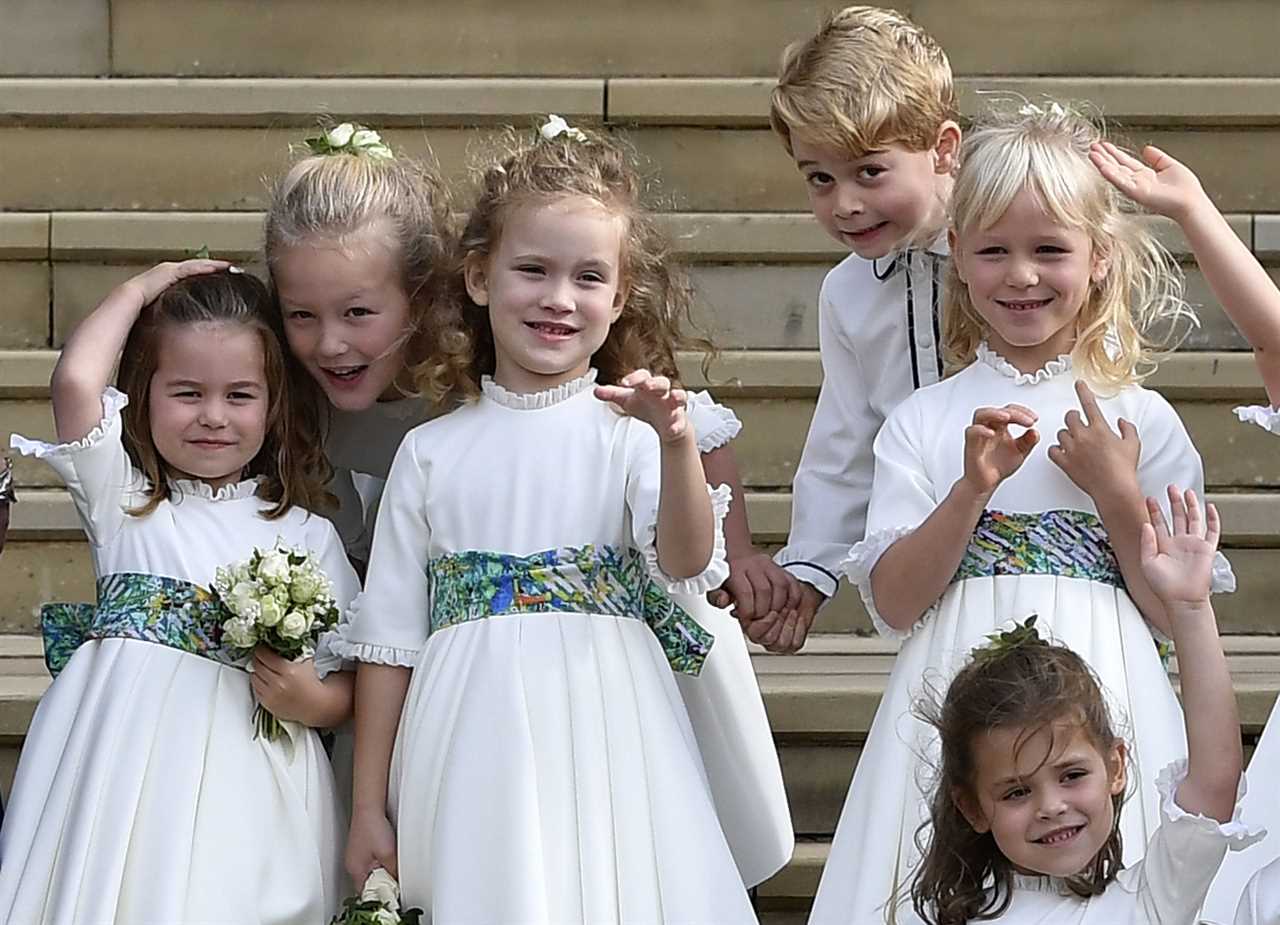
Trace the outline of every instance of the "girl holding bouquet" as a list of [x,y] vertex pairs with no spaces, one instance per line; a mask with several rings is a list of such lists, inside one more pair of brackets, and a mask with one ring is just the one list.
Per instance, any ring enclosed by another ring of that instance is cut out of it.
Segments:
[[[276,624],[281,632],[297,630],[295,612],[322,594],[334,609],[347,605],[359,586],[331,522],[306,511],[324,503],[325,466],[318,449],[299,428],[282,341],[264,285],[218,261],[192,260],[155,267],[116,288],[69,338],[50,383],[59,444],[12,438],[15,449],[44,459],[65,479],[90,543],[98,580],[97,607],[46,610],[46,657],[56,677],[33,718],[0,839],[0,921],[30,923],[235,922],[241,925],[328,921],[341,891],[338,808],[331,771],[314,729],[293,727],[286,737],[255,736],[254,707],[310,728],[332,726],[350,714],[351,675],[336,674],[321,682],[309,661],[290,662],[259,647],[250,677],[238,645],[252,641],[251,627],[231,620],[229,610],[264,612],[245,587],[221,600],[211,589],[219,577],[286,546],[298,552],[314,586],[287,601]],[[107,384],[119,357],[118,391]],[[280,570],[275,559],[258,574]]]

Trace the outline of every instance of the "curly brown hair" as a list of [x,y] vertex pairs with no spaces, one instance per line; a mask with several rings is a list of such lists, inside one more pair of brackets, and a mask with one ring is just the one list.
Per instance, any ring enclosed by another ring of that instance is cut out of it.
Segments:
[[295,505],[312,510],[323,510],[335,500],[324,488],[332,473],[314,429],[319,414],[308,391],[297,388],[300,372],[291,370],[280,322],[265,284],[251,275],[223,272],[187,277],[165,290],[157,300],[145,307],[127,337],[117,376],[118,387],[130,398],[123,412],[123,442],[128,455],[149,482],[145,503],[128,513],[144,517],[174,494],[166,475],[167,468],[156,447],[150,425],[150,383],[158,366],[160,333],[166,326],[207,322],[240,324],[258,331],[262,342],[269,398],[264,444],[248,466],[247,476],[259,478],[258,497],[273,504],[262,516],[275,520]]
[[[1079,726],[1103,755],[1111,754],[1122,741],[1114,729],[1099,683],[1089,666],[1076,652],[1033,635],[1016,643],[975,649],[973,659],[953,679],[940,703],[937,690],[927,692],[915,706],[915,714],[937,730],[941,744],[941,758],[928,821],[915,836],[923,856],[910,887],[915,914],[931,925],[964,925],[972,920],[997,918],[1006,910],[1012,898],[1014,867],[1001,851],[990,832],[976,832],[964,815],[957,801],[971,794],[976,770],[974,743],[986,731],[997,728],[1024,729],[1023,742],[1063,721]],[[1111,834],[1088,868],[1065,882],[1077,896],[1100,895],[1122,867],[1122,845],[1119,824],[1123,793],[1112,796],[1114,816]]]
[[497,249],[505,220],[515,208],[578,196],[587,197],[627,222],[621,251],[620,286],[628,293],[623,310],[592,360],[602,383],[613,383],[640,366],[677,381],[676,349],[695,346],[709,357],[714,350],[708,340],[683,333],[692,323],[693,289],[685,269],[673,255],[668,240],[645,205],[646,189],[633,151],[615,139],[599,132],[575,130],[550,139],[509,128],[502,134],[477,170],[479,192],[451,259],[449,276],[427,332],[428,356],[414,371],[418,387],[432,402],[472,399],[479,394],[481,376],[494,373],[496,355],[487,311],[474,303],[466,289],[465,273],[467,262],[486,258]]

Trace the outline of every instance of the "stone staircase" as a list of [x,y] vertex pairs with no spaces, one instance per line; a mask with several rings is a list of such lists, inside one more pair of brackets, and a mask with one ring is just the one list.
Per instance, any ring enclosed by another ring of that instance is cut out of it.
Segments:
[[[0,432],[51,437],[47,382],[60,343],[109,288],[146,265],[204,246],[254,267],[267,184],[321,112],[373,123],[396,147],[437,160],[448,177],[465,185],[468,149],[498,124],[530,125],[548,111],[578,122],[622,128],[660,178],[667,223],[701,290],[700,318],[725,352],[704,384],[692,356],[685,366],[691,383],[709,385],[745,421],[738,448],[757,540],[769,548],[785,541],[790,486],[820,381],[815,300],[822,274],[843,255],[807,215],[800,178],[766,127],[769,80],[783,44],[812,30],[827,2],[762,0],[575,4],[559,0],[437,4],[218,0],[60,0],[56,16],[35,0],[0,0],[0,396]],[[1196,168],[1241,237],[1275,274],[1280,255],[1280,70],[1273,62],[1280,9],[1244,0],[1052,3],[1047,0],[905,0],[897,5],[933,31],[952,56],[965,109],[979,107],[983,90],[1091,101],[1133,141],[1157,143]],[[1241,591],[1219,601],[1247,742],[1255,739],[1280,687],[1280,549],[1280,443],[1235,421],[1230,407],[1264,397],[1245,347],[1191,269],[1189,297],[1202,305],[1202,325],[1153,380],[1176,406],[1205,458],[1207,483],[1222,512]],[[761,906],[775,923],[803,920],[850,777],[892,660],[892,647],[873,637],[856,593],[846,586],[824,612],[811,643],[797,656],[754,655],[782,758],[799,842],[793,863],[759,890]],[[88,555],[66,494],[46,468],[22,459],[15,465],[20,498],[0,567],[0,713],[0,789],[6,788],[31,713],[48,680],[40,661],[34,613],[42,599],[84,599],[93,591]],[[1171,225],[1156,222],[1171,250],[1185,257],[1186,247]]]

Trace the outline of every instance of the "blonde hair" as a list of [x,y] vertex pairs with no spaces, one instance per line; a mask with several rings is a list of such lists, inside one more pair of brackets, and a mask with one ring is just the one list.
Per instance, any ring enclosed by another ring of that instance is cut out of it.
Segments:
[[613,383],[637,367],[677,379],[675,350],[692,344],[711,354],[710,342],[685,336],[682,329],[690,324],[694,293],[687,275],[644,202],[645,186],[630,150],[606,134],[574,129],[548,139],[539,134],[508,129],[494,144],[479,171],[479,193],[455,249],[449,278],[428,333],[429,357],[414,370],[418,388],[433,401],[473,398],[479,394],[481,376],[494,373],[496,359],[487,310],[473,303],[464,285],[467,261],[486,258],[497,248],[506,218],[517,208],[582,195],[626,222],[620,253],[620,291],[627,292],[625,306],[592,360],[602,383]]
[[[1153,370],[1158,358],[1172,344],[1173,325],[1161,344],[1149,337],[1155,323],[1196,318],[1183,298],[1183,275],[1175,260],[1089,159],[1090,146],[1104,138],[1103,129],[1081,113],[1057,103],[1034,105],[1022,101],[1019,106],[997,106],[978,118],[964,142],[951,200],[951,229],[960,243],[970,231],[992,227],[1023,190],[1029,190],[1053,222],[1088,233],[1095,255],[1106,262],[1106,274],[1100,281],[1091,281],[1085,304],[1080,308],[1072,356],[1074,368],[1092,384],[1110,391],[1139,381]],[[953,371],[971,363],[989,328],[972,303],[953,256],[947,270],[943,296],[944,360]]]
[[[374,156],[349,149],[330,153],[310,155],[296,163],[274,186],[265,224],[265,256],[270,270],[285,249],[318,239],[335,242],[340,246],[373,226],[384,223],[398,260],[402,288],[410,303],[410,331],[419,335],[449,255],[449,191],[433,168],[405,157]],[[409,357],[422,353],[421,343],[411,346]]]
[[771,95],[770,124],[790,154],[793,134],[812,142],[844,150],[857,157],[888,144],[898,144],[914,152],[933,148],[943,123],[957,117],[952,72],[945,52],[925,31],[895,10],[866,6],[852,6],[828,15],[814,36],[784,49],[777,85]]

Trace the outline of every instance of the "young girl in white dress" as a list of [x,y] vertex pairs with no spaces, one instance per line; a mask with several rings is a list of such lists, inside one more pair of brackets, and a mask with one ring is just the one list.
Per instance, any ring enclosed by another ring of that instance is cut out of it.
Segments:
[[1172,534],[1155,499],[1148,501],[1150,522],[1141,529],[1140,564],[1148,589],[1161,604],[1179,654],[1187,752],[1147,784],[1158,794],[1161,817],[1135,863],[1122,865],[1120,828],[1131,754],[1094,672],[1074,650],[1041,640],[1034,627],[1021,626],[974,650],[970,661],[952,681],[941,704],[924,700],[922,712],[941,737],[940,775],[932,797],[929,844],[898,922],[955,925],[985,921],[1030,925],[1193,925],[1217,867],[1229,850],[1239,850],[1262,836],[1240,810],[1242,750],[1234,692],[1208,595],[1219,524],[1212,505],[1203,519],[1196,494],[1169,487]]
[[[952,251],[943,310],[948,355],[963,370],[915,393],[891,413],[875,443],[875,473],[866,540],[854,547],[846,565],[879,631],[903,642],[852,782],[815,903],[814,922],[882,922],[889,899],[904,888],[918,853],[914,839],[925,818],[928,761],[937,743],[931,729],[910,716],[909,703],[925,677],[943,684],[972,646],[1007,619],[1037,612],[1044,627],[1087,660],[1133,734],[1134,777],[1139,795],[1123,822],[1128,862],[1137,859],[1159,820],[1154,775],[1184,751],[1181,715],[1151,632],[1167,632],[1167,619],[1138,568],[1137,549],[1145,495],[1161,496],[1167,483],[1202,489],[1202,464],[1175,412],[1161,396],[1136,384],[1150,366],[1143,332],[1150,323],[1181,311],[1179,272],[1136,217],[1121,211],[1117,195],[1088,160],[1099,133],[1089,122],[1055,105],[986,115],[965,140],[952,203]],[[1221,556],[1215,582],[1223,589],[1233,581]],[[1056,445],[1045,450],[1037,426],[1056,431]]]
[[673,670],[696,674],[717,641],[663,592],[700,593],[721,583],[726,571],[721,528],[730,492],[707,487],[670,359],[688,301],[684,282],[639,203],[640,180],[621,150],[607,139],[573,130],[531,141],[509,135],[510,150],[488,170],[462,239],[455,288],[428,332],[436,345],[419,371],[424,392],[466,399],[462,408],[411,431],[394,460],[375,531],[366,587],[335,649],[358,662],[354,809],[346,865],[356,881],[377,865],[398,872],[406,904],[422,906],[433,922],[753,922],[746,891],[719,823]]
[[[312,143],[321,152],[302,159],[276,184],[266,220],[265,251],[291,352],[324,392],[325,450],[335,470],[333,488],[341,504],[336,520],[352,560],[366,563],[379,498],[395,451],[408,431],[449,407],[434,404],[418,393],[410,370],[425,359],[431,326],[430,305],[442,290],[449,227],[447,190],[431,168],[388,150],[376,133],[361,126],[337,127]],[[721,639],[697,683],[680,681],[722,820],[746,884],[754,885],[776,872],[790,857],[794,839],[779,764],[746,645],[729,611],[711,607],[701,595],[687,595],[679,603]],[[728,482],[739,494],[725,522],[726,550],[732,570],[727,588],[761,587],[761,609],[794,607],[800,596],[797,582],[752,545],[731,441],[742,427],[734,413],[702,392],[689,395],[688,411],[708,480]],[[333,754],[342,787],[349,781],[349,738],[339,734]],[[322,672],[337,666],[323,651],[317,655]]]
[[[262,648],[253,657],[252,676],[220,645],[221,606],[209,590],[218,567],[234,564],[282,540],[315,556],[343,606],[359,587],[332,523],[303,509],[323,502],[322,458],[294,426],[294,405],[282,346],[262,283],[212,260],[159,265],[116,288],[68,339],[50,384],[59,445],[13,437],[14,448],[47,461],[65,480],[88,537],[98,580],[97,608],[87,613],[54,608],[45,619],[46,656],[57,676],[32,718],[0,840],[0,921],[17,923],[214,922],[260,925],[327,922],[343,891],[337,799],[329,764],[313,728],[271,741],[254,737],[255,699],[280,718],[319,728],[341,722],[350,712],[352,675],[340,672],[321,683],[310,661],[291,663]],[[120,391],[107,385],[118,358]],[[59,622],[58,615],[83,615],[84,623]]]
[[[1280,362],[1280,290],[1220,214],[1191,170],[1155,147],[1145,148],[1140,160],[1110,145],[1094,153],[1095,164],[1115,186],[1147,209],[1176,220],[1195,249],[1200,270],[1229,317],[1253,346],[1255,358],[1271,407],[1243,407],[1235,410],[1240,419],[1280,435]],[[1280,704],[1274,709],[1248,765],[1250,775],[1257,785],[1242,803],[1247,816],[1273,834],[1248,850],[1228,856],[1211,889],[1204,910],[1205,921],[1228,923],[1239,904],[1239,925],[1280,923],[1280,842],[1280,799],[1273,784],[1280,776]],[[1257,876],[1245,892],[1245,883],[1257,872]]]

